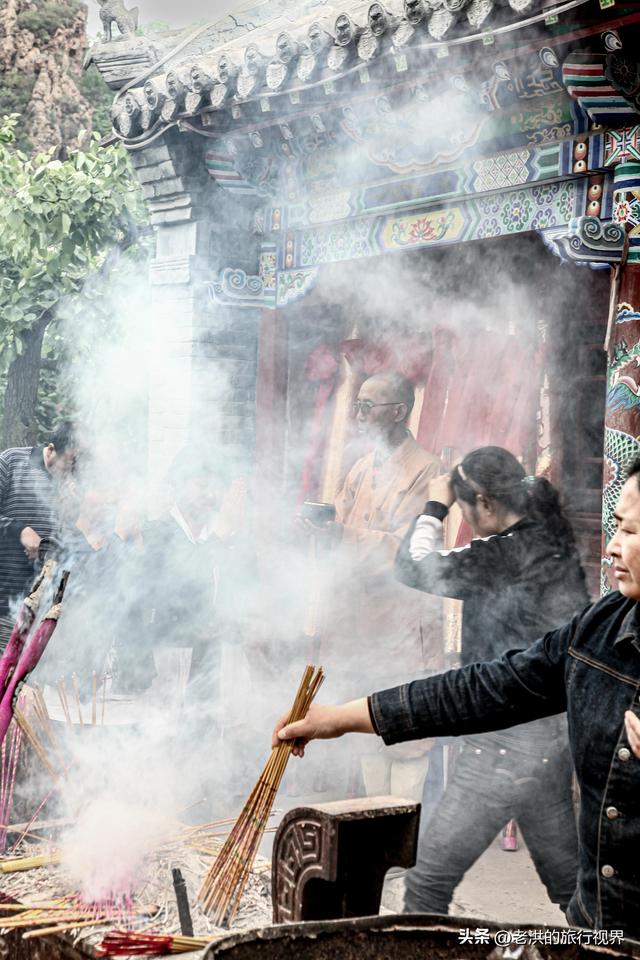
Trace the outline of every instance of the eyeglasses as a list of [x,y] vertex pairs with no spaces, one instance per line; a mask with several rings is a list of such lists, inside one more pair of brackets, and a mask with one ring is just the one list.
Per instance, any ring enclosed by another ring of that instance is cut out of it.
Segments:
[[372,409],[376,407],[393,406],[400,404],[403,401],[397,401],[382,403],[374,403],[368,400],[355,400],[352,405],[353,414],[356,416],[361,412],[364,416],[368,416]]

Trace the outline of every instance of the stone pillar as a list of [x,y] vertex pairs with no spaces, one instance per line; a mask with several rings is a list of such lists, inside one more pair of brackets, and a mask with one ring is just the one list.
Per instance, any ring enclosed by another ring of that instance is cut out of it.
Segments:
[[[614,532],[613,512],[624,478],[624,468],[629,459],[640,452],[640,162],[624,162],[617,165],[614,171],[614,220],[625,227],[627,234],[620,264],[612,270],[611,325],[608,347],[607,400],[605,419],[605,441],[603,503],[603,539],[605,546]],[[608,565],[603,561],[602,591],[608,590],[607,571]]]
[[149,423],[149,460],[152,479],[161,478],[176,453],[191,439],[213,452],[220,447],[220,457],[227,463],[245,462],[253,458],[258,311],[235,311],[212,301],[207,285],[226,265],[242,266],[252,274],[258,271],[258,240],[252,234],[253,209],[248,201],[237,200],[213,182],[207,172],[204,154],[208,140],[171,129],[151,145],[130,154],[149,206],[151,218],[156,234],[156,252],[151,268],[153,331],[150,347]]
[[547,318],[540,318],[537,327],[538,349],[542,358],[542,368],[538,408],[536,420],[537,432],[537,441],[535,475],[543,476],[551,481],[554,468],[554,462],[552,442],[550,386],[548,367],[548,340],[549,334]]
[[256,407],[257,411],[256,464],[259,474],[259,486],[270,502],[270,512],[283,506],[287,413],[288,366],[289,358],[288,319],[286,311],[264,309],[261,314],[258,359]]

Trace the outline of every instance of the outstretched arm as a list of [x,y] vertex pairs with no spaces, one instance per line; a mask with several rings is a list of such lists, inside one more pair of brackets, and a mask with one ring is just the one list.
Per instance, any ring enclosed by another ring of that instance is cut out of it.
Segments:
[[548,634],[527,650],[508,653],[500,660],[478,663],[373,694],[367,699],[356,700],[339,706],[312,706],[306,719],[289,725],[283,717],[274,729],[273,743],[295,739],[293,754],[303,756],[305,744],[313,739],[331,739],[350,732],[377,733],[388,744],[436,736],[456,736],[500,729],[563,712],[566,708],[564,673],[567,649],[580,617],[576,617],[569,624]]

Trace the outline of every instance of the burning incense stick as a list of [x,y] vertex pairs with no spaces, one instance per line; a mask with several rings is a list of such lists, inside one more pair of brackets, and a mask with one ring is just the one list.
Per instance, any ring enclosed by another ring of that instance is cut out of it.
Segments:
[[92,673],[92,701],[91,720],[92,726],[96,726],[97,720],[97,681],[96,672],[95,669]]
[[[218,926],[233,922],[247,881],[293,746],[292,741],[278,743],[274,748],[259,779],[204,882],[198,898],[204,910]],[[292,723],[305,717],[324,678],[323,668],[306,667],[287,722]]]
[[57,782],[45,796],[31,817],[26,826],[12,846],[10,850],[11,853],[19,848],[24,838],[38,818],[40,814],[57,789],[59,781]]
[[[67,930],[85,926],[98,926],[124,922],[132,923],[136,916],[148,915],[152,908],[145,906],[136,907],[131,911],[117,913],[109,906],[91,907],[84,905],[75,898],[67,896],[51,905],[35,906],[14,916],[0,918],[0,928],[7,930],[17,930],[38,927],[38,931],[34,931],[29,936],[44,935],[54,926],[55,931]],[[0,912],[4,908],[0,903]]]
[[74,693],[80,728],[83,728],[84,724],[79,691],[79,687],[77,674],[74,672],[72,675],[72,682]]
[[33,693],[33,706],[34,714],[38,721],[44,738],[49,742],[59,767],[64,769],[65,763],[62,748],[50,719],[48,710],[43,693],[39,686],[35,685],[32,689]]
[[43,765],[54,780],[58,780],[60,775],[50,761],[45,748],[37,736],[33,728],[20,708],[16,707],[14,710],[14,718],[34,751]]
[[104,725],[105,721],[106,694],[106,688],[107,676],[105,672],[102,679],[102,692],[101,715],[101,725]]
[[110,922],[105,918],[95,918],[90,920],[78,921],[74,921],[54,926],[50,926],[42,929],[29,931],[23,934],[22,939],[27,940],[34,939],[57,934],[71,931],[77,929],[95,926],[102,926]]
[[56,752],[59,750],[59,745],[50,719],[48,710],[42,690],[36,683],[32,688],[33,696],[33,710],[46,737]]
[[[17,724],[13,724],[11,728],[12,732],[10,738],[5,738],[0,745],[0,823],[8,824],[12,808],[16,774],[22,742],[22,732]],[[0,853],[5,851],[7,844],[7,827],[0,827]]]
[[67,725],[72,725],[67,696],[65,677],[63,677],[58,681],[57,688],[60,701]]

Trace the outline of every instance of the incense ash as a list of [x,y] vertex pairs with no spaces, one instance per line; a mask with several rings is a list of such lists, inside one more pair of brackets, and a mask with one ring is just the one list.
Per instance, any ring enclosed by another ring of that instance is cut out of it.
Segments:
[[[196,897],[211,864],[211,851],[217,853],[221,847],[220,830],[230,828],[227,820],[197,827],[174,826],[174,834],[167,838],[138,866],[137,881],[128,893],[113,891],[101,901],[89,901],[74,888],[74,880],[63,863],[34,869],[2,875],[2,896],[31,908],[30,912],[9,913],[2,918],[3,907],[0,903],[0,930],[27,930],[26,935],[54,929],[94,948],[99,947],[108,931],[128,931],[133,935],[170,938],[180,938],[180,924],[172,877],[172,868],[178,866],[184,876],[190,903],[195,936],[209,942],[229,932],[215,926],[196,902]],[[259,855],[255,860],[233,928],[239,930],[263,926],[271,922],[270,863]],[[171,951],[160,950],[155,954],[156,943],[151,939],[145,954],[156,955]],[[46,848],[44,844],[26,844],[29,855]],[[116,952],[102,955],[136,955],[136,949],[126,953]],[[123,933],[116,941],[122,945]]]
[[170,836],[171,828],[176,825],[157,815],[148,805],[128,805],[118,798],[108,793],[93,799],[85,810],[81,811],[76,822],[64,832],[61,846],[63,866],[74,887],[86,903],[111,903],[118,904],[130,902],[144,876],[146,859]]

